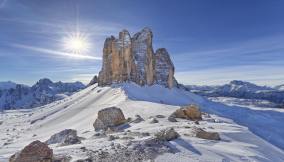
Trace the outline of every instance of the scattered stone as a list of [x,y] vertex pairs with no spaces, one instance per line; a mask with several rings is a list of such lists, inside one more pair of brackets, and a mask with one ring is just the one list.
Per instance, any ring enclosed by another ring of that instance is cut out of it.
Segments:
[[87,150],[86,147],[80,147],[80,149],[84,152]]
[[53,156],[53,150],[48,147],[48,145],[37,140],[31,143],[22,150],[19,152],[15,154],[10,157],[9,162],[52,162]]
[[88,131],[85,131],[81,134],[85,134],[91,132],[87,130]]
[[200,124],[198,120],[197,119],[194,123],[197,125],[199,125]]
[[142,132],[141,135],[145,137],[146,136],[150,136],[150,133],[148,132]]
[[52,162],[70,162],[72,158],[70,156],[66,155],[54,155],[53,158]]
[[93,125],[96,131],[101,130],[107,130],[107,128],[111,128],[126,123],[126,120],[123,113],[122,112],[120,108],[114,107],[111,107],[103,109],[98,112],[98,116]]
[[129,116],[127,119],[127,122],[131,122],[132,120],[131,116],[130,118]]
[[186,129],[192,128],[190,126],[186,126],[183,128],[188,128]]
[[170,128],[162,130],[155,134],[155,137],[159,140],[166,141],[170,141],[175,139],[179,137],[180,136],[173,128]]
[[155,118],[152,118],[150,122],[152,124],[160,122]]
[[134,123],[139,123],[143,121],[146,121],[139,115],[135,115],[135,119],[131,122]]
[[129,140],[136,139],[134,137],[126,136],[122,137],[119,139],[125,140]]
[[213,140],[219,140],[221,139],[218,133],[216,132],[207,132],[204,130],[200,128],[195,128],[194,130],[196,134],[196,137],[204,139]]
[[112,141],[116,139],[120,139],[119,138],[118,136],[110,135],[108,137],[108,141]]
[[165,118],[165,116],[163,115],[156,115],[157,118]]
[[94,135],[94,136],[99,137],[105,137],[106,135],[105,131],[98,131],[100,132],[96,132]]
[[0,121],[0,125],[4,124],[3,123],[3,121]]
[[86,158],[88,159],[81,159],[74,161],[77,162],[92,162],[94,161],[90,158]]
[[165,153],[169,153],[171,152],[171,148],[166,145],[164,141],[156,140],[158,139],[154,139],[150,138],[152,139],[147,139],[136,141],[129,141],[123,145],[118,144],[114,144],[113,149],[111,148],[112,149],[107,148],[99,151],[91,155],[93,161],[104,162],[127,162],[127,161],[131,162],[135,162],[154,161],[154,160],[157,156],[162,154]]
[[33,135],[32,137],[36,137],[38,135],[34,134]]
[[168,121],[173,122],[179,122],[174,118],[176,117],[170,116],[168,117]]
[[77,144],[81,143],[80,139],[81,138],[77,136],[77,131],[72,129],[66,129],[62,131],[51,136],[46,142],[48,144],[52,144],[59,143],[63,145],[68,145]]
[[2,145],[5,146],[11,144],[10,142],[6,142]]

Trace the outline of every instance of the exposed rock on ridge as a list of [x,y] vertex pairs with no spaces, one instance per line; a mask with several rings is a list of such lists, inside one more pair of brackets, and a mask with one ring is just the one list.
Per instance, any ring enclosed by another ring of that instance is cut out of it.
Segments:
[[149,85],[158,84],[163,85],[169,88],[173,87],[177,84],[174,75],[174,66],[166,49],[164,48],[158,49],[155,54],[152,45],[153,34],[150,28],[144,28],[143,30],[135,34],[132,38],[127,30],[123,30],[119,33],[119,37],[117,40],[113,35],[105,40],[103,52],[103,63],[101,71],[99,72],[98,83],[100,86],[109,85],[113,83],[120,83],[130,81],[134,82],[140,85]]

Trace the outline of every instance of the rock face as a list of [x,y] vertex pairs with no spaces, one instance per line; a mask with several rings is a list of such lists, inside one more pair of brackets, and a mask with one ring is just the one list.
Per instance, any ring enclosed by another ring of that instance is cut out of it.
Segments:
[[103,109],[98,112],[98,116],[93,125],[96,131],[99,130],[106,130],[107,128],[111,128],[125,123],[126,121],[126,120],[123,113],[122,113],[121,109],[120,109],[116,107],[111,107]]
[[102,70],[99,72],[98,81],[99,86],[111,85],[113,83],[119,83],[132,81],[142,86],[147,85],[159,84],[171,88],[177,85],[176,81],[174,77],[174,66],[166,49],[162,48],[158,49],[155,54],[152,45],[153,34],[150,28],[144,28],[143,30],[135,34],[134,34],[132,38],[127,30],[122,30],[119,34],[119,39],[112,36],[106,39],[104,44]]
[[59,143],[63,145],[68,145],[77,144],[81,143],[80,139],[77,135],[77,131],[72,129],[66,129],[62,131],[51,136],[46,142],[48,144],[52,144]]
[[156,78],[156,82],[159,84],[167,86],[167,87],[172,88],[174,85],[175,87],[174,72],[174,66],[166,49],[165,48],[161,48],[157,50],[155,56],[155,64]]
[[53,154],[53,150],[48,147],[48,145],[39,141],[35,141],[31,143],[18,153],[15,154],[10,157],[9,162],[52,162]]

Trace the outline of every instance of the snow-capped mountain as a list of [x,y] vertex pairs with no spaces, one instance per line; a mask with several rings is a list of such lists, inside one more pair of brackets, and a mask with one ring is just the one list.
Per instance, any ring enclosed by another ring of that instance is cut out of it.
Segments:
[[219,86],[186,86],[189,90],[197,94],[209,97],[232,97],[244,99],[263,100],[265,100],[273,103],[278,107],[283,107],[284,103],[284,92],[274,88],[265,86],[259,86],[255,84],[249,82],[241,81],[234,80],[227,84]]
[[46,79],[40,79],[37,83],[30,87],[26,85],[18,84],[11,82],[7,82],[3,84],[0,90],[0,108],[3,109],[10,109],[27,108],[31,108],[47,104],[52,102],[58,100],[62,99],[86,87],[80,82],[69,83],[57,82],[52,82],[51,80],[44,78]]

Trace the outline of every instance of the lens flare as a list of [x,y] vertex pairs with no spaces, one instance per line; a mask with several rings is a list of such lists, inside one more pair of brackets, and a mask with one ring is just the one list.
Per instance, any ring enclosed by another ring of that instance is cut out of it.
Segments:
[[89,48],[90,47],[89,42],[87,38],[84,34],[80,33],[76,33],[74,34],[69,34],[67,37],[63,38],[63,45],[65,50],[72,53],[77,54],[84,54],[84,53],[88,52]]

